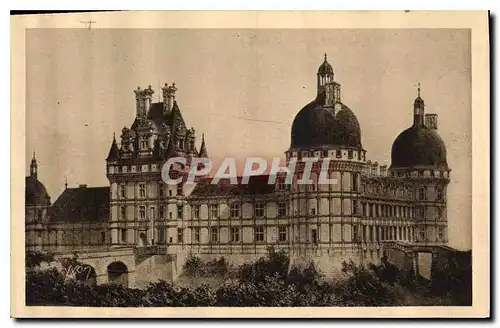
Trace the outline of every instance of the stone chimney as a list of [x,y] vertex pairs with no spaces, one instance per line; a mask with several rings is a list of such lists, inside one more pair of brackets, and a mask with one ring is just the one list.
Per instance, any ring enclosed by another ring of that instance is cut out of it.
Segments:
[[170,87],[166,82],[163,88],[162,89],[163,94],[164,112],[165,114],[172,110],[173,104],[175,100],[175,93],[177,90],[176,86],[174,81]]
[[432,129],[437,130],[438,126],[438,115],[436,114],[425,114],[425,126],[428,128]]
[[136,116],[139,117],[146,117],[148,111],[151,105],[154,92],[150,84],[147,89],[142,90],[139,85],[135,91],[134,89],[134,91],[136,98]]
[[380,168],[380,175],[383,176],[387,176],[387,165],[381,165]]

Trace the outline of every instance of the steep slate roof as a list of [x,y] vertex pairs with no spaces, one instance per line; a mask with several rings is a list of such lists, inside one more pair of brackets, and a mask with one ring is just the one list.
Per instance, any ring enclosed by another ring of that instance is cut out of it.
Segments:
[[50,218],[51,222],[62,221],[78,222],[85,221],[105,221],[109,219],[110,209],[109,211],[110,193],[110,187],[93,187],[89,188],[85,187],[80,187],[78,188],[67,188],[64,191],[55,202],[50,209]]
[[199,197],[214,196],[223,197],[232,196],[251,195],[268,194],[273,193],[275,189],[273,184],[268,184],[269,175],[260,175],[258,176],[251,176],[249,180],[248,184],[241,184],[242,177],[237,177],[238,181],[238,184],[234,185],[227,179],[220,180],[217,184],[211,184],[212,178],[207,178],[200,181],[196,186],[189,197],[191,199]]
[[115,160],[119,159],[120,155],[118,146],[117,145],[115,135],[113,135],[113,139],[111,147],[107,157],[106,160]]

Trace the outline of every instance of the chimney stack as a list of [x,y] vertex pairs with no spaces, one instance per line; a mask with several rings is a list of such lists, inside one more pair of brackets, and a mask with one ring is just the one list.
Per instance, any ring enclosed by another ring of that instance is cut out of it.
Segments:
[[147,89],[142,90],[139,85],[135,91],[134,89],[134,91],[136,98],[136,116],[139,117],[146,117],[148,111],[151,105],[154,92],[150,84]]
[[387,165],[381,165],[380,168],[380,175],[383,176],[387,176]]
[[437,123],[438,117],[438,115],[436,114],[425,114],[425,125],[427,128],[437,130],[438,126],[438,121]]
[[164,112],[166,114],[170,111],[172,110],[173,104],[175,100],[175,93],[177,90],[176,86],[175,88],[175,83],[174,81],[170,87],[166,82],[164,87],[162,87],[163,94]]

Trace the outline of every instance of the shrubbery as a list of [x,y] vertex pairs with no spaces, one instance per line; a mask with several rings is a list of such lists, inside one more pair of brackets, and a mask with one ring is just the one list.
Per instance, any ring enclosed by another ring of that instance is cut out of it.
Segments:
[[[212,288],[206,285],[195,287],[182,287],[162,281],[150,284],[146,289],[136,289],[107,284],[90,287],[77,280],[65,281],[62,275],[55,269],[43,271],[31,270],[27,272],[27,291],[26,300],[28,305],[59,305],[115,307],[168,307],[191,306],[386,306],[406,305],[400,302],[402,289],[407,282],[395,267],[384,261],[380,266],[371,265],[367,268],[350,263],[343,263],[343,279],[334,282],[325,278],[312,261],[303,266],[290,266],[290,260],[286,253],[270,249],[267,257],[252,263],[247,263],[237,268],[233,277],[226,276],[225,282],[218,288]],[[228,264],[223,258],[217,261],[203,262],[199,258],[190,256],[183,267],[184,274],[193,276],[216,275],[225,275],[228,271]]]
[[193,256],[191,253],[186,260],[183,266],[183,274],[189,277],[202,277],[219,276],[223,276],[228,273],[229,265],[224,257],[206,262],[202,261],[199,257]]

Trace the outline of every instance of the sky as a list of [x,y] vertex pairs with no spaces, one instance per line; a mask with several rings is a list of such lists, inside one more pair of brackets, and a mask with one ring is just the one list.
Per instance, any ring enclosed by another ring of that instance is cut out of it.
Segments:
[[421,86],[421,94],[426,104],[426,113],[438,113],[438,132],[446,144],[448,164],[452,170],[448,194],[449,246],[465,249],[471,248],[471,64],[470,31],[453,29],[237,29],[28,29],[26,36],[26,155],[29,160],[35,150],[39,167],[39,179],[45,184],[53,203],[63,190],[66,177],[70,187],[85,184],[92,186],[109,185],[105,175],[105,162],[114,132],[118,138],[124,125],[130,128],[136,113],[134,89],[151,85],[155,91],[154,100],[159,102],[162,84],[175,82],[178,89],[176,98],[187,125],[196,129],[198,149],[204,132],[209,156],[218,159],[228,156],[244,159],[249,156],[274,157],[283,155],[290,145],[291,124],[298,111],[316,96],[316,72],[326,52],[335,74],[335,80],[342,85],[342,101],[353,110],[361,126],[363,148],[367,150],[367,159],[389,165],[391,146],[397,135],[412,124],[413,106],[418,82]]

